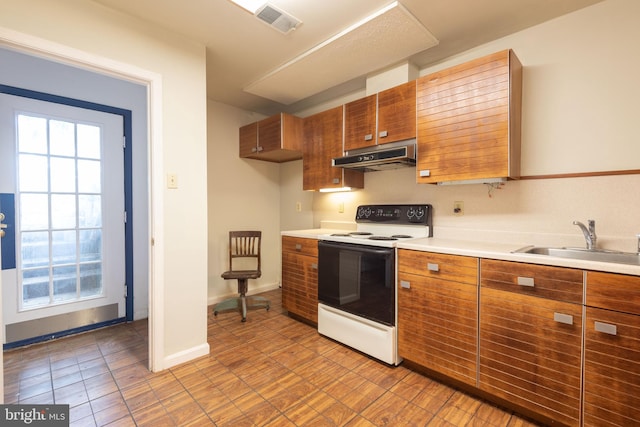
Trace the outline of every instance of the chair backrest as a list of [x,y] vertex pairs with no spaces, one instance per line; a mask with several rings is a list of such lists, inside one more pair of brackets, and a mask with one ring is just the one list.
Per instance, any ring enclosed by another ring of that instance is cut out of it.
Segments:
[[[234,272],[234,266],[238,266],[233,262],[238,260],[239,258],[254,259],[255,270],[259,272],[261,271],[261,231],[229,231],[229,270]],[[241,270],[248,270],[246,262],[242,262],[237,264],[242,266]]]

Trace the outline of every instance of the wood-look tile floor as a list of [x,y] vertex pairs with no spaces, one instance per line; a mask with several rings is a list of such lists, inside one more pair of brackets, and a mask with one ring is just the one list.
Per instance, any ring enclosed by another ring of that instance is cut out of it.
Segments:
[[6,352],[4,356],[5,403],[69,403],[72,426],[305,426],[535,426],[520,417],[400,366],[391,367],[362,355],[317,334],[316,329],[283,315],[280,290],[262,294],[272,301],[272,310],[249,311],[247,323],[242,323],[238,313],[221,313],[217,318],[208,310],[208,341],[211,347],[210,355],[158,373],[147,371],[148,330],[146,321],[139,321]]

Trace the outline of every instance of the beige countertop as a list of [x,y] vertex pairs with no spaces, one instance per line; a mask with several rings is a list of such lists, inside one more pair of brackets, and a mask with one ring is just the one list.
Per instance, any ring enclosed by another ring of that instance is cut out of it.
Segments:
[[[544,255],[538,255],[512,252],[529,245],[523,242],[503,243],[454,239],[435,238],[422,238],[400,241],[397,248],[430,252],[495,259],[528,263],[608,272],[640,276],[640,266],[604,262],[600,262],[561,258]],[[343,229],[316,228],[318,229],[283,231],[280,235],[285,236],[316,239],[322,235],[346,231]]]

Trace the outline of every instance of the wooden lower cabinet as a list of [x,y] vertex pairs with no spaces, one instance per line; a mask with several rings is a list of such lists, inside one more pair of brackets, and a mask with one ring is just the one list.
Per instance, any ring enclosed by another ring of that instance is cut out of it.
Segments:
[[580,270],[482,259],[481,263],[480,286],[480,319],[479,388],[499,398],[532,412],[569,426],[580,426],[581,403],[582,305],[583,272]]
[[283,307],[289,312],[317,325],[318,317],[318,274],[317,265],[318,259],[317,240],[313,239],[282,236],[282,299]]
[[398,352],[400,357],[447,376],[475,387],[477,368],[477,290],[478,262],[477,258],[398,249]]
[[584,426],[617,426],[638,425],[640,418],[640,277],[608,273],[587,272],[584,372]]

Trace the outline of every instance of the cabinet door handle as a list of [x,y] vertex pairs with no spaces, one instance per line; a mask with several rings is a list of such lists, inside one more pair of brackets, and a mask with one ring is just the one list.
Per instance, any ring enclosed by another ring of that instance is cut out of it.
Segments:
[[594,322],[595,326],[595,330],[599,332],[605,333],[611,335],[617,335],[617,326],[615,325],[596,321]]
[[364,140],[367,141],[371,141],[373,139],[373,135],[371,134],[367,134],[364,136]]
[[554,321],[560,323],[566,324],[569,325],[573,325],[573,316],[571,315],[560,313],[555,312],[554,315]]
[[388,131],[384,130],[386,131],[382,131],[379,133],[379,137],[381,138],[384,138],[388,136]]
[[402,281],[404,280],[400,281],[400,285],[401,287],[406,289],[410,289],[411,285],[410,287],[410,282],[406,281]]
[[297,251],[301,251],[302,247],[302,245],[300,244],[295,244],[295,250]]
[[518,276],[517,279],[517,284],[521,286],[531,287],[535,287],[534,278],[530,277],[524,277]]
[[311,265],[311,269],[317,270],[318,266],[317,267],[317,263],[312,263]]
[[252,147],[251,151],[252,153],[256,153],[258,150],[258,148],[256,147]]
[[332,181],[333,184],[340,184],[340,179],[338,178],[333,178]]
[[430,175],[430,170],[420,170],[419,172],[419,176],[422,177],[429,177]]
[[435,263],[428,263],[427,266],[428,271],[438,272],[439,270],[439,264]]
[[265,149],[261,146],[258,146],[257,149],[258,152],[261,152]]

